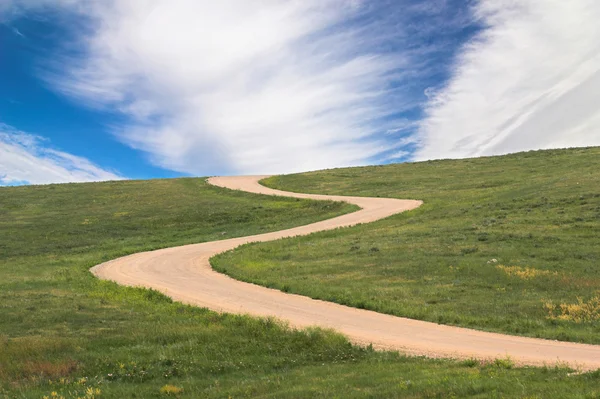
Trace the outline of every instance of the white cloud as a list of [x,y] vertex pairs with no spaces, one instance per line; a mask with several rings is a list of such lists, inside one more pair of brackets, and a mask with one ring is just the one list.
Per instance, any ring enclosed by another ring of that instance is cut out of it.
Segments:
[[489,0],[478,2],[473,11],[487,27],[478,37],[467,45],[457,60],[453,76],[446,86],[435,92],[428,105],[425,119],[421,124],[418,134],[420,148],[414,156],[415,159],[459,157],[499,154],[531,149],[600,145],[600,30],[600,3],[596,0]]
[[95,165],[85,158],[80,157],[44,146],[45,142],[43,138],[16,130],[4,124],[0,124],[0,185],[23,184],[38,184],[111,180],[118,180],[123,178],[112,172],[107,171]]
[[395,151],[387,155],[381,159],[381,162],[388,162],[392,161],[394,162],[398,162],[407,157],[411,155],[410,151],[400,150],[399,151]]
[[15,35],[19,36],[24,38],[25,37],[22,32],[21,32],[16,28],[14,28],[12,29]]
[[[133,121],[115,130],[117,137],[129,146],[147,152],[154,163],[165,168],[192,174],[233,173],[279,173],[360,164],[394,146],[383,134],[406,123],[398,120],[391,115],[419,105],[402,90],[399,82],[414,81],[420,67],[413,61],[436,49],[426,47],[408,51],[390,51],[390,40],[414,45],[415,37],[403,36],[403,18],[410,14],[410,7],[391,7],[397,14],[389,21],[373,20],[370,2],[342,0],[268,0],[254,1],[232,0],[132,0],[91,3],[85,11],[93,22],[90,35],[81,35],[86,53],[85,59],[60,59],[59,73],[45,77],[58,89],[95,107],[117,108]],[[417,12],[440,12],[436,9]]]
[[[56,63],[45,77],[57,89],[94,107],[118,110],[130,118],[130,122],[114,128],[117,139],[148,154],[153,163],[172,170],[199,175],[218,173],[279,173],[367,163],[372,160],[384,161],[417,145],[414,159],[479,156],[539,148],[600,145],[600,41],[600,4],[595,0],[479,0],[470,11],[449,15],[453,5],[444,0],[416,3],[412,2],[340,0],[175,0],[89,0],[0,0],[0,21],[33,10],[68,10],[82,17],[74,26],[85,56],[72,58],[51,54]],[[463,48],[452,68],[451,79],[443,85],[434,86],[430,78],[446,68],[438,62],[440,52],[452,52],[452,32],[472,23],[473,13],[486,28]],[[415,137],[399,139],[415,129],[415,122],[395,115],[419,105],[420,100],[428,102]],[[369,14],[381,6],[383,12]]]

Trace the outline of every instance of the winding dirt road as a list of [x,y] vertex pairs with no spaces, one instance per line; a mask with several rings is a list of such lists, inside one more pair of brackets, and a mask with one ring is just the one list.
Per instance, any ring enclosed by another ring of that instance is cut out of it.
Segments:
[[210,183],[217,186],[262,194],[304,198],[345,201],[362,207],[359,211],[308,225],[270,233],[170,248],[130,255],[95,266],[90,270],[98,277],[125,285],[150,287],[161,291],[175,300],[224,312],[277,317],[296,327],[317,326],[334,329],[344,334],[353,342],[361,344],[373,344],[374,348],[398,350],[406,353],[439,357],[492,359],[509,356],[519,364],[537,365],[563,363],[585,370],[600,368],[600,346],[571,343],[512,336],[441,325],[382,314],[286,293],[235,280],[212,270],[208,260],[213,256],[246,243],[272,240],[374,221],[421,205],[421,201],[380,198],[329,196],[292,193],[270,189],[260,185],[258,181],[267,176],[245,176],[241,177],[217,177],[209,179]]

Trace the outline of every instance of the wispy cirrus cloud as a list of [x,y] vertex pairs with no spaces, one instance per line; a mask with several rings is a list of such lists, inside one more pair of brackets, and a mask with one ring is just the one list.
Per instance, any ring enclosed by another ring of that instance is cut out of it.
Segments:
[[43,12],[56,10],[58,8],[68,7],[73,9],[83,6],[82,2],[79,0],[2,0],[0,3],[0,23],[2,23],[16,19],[26,15],[31,12],[43,13]]
[[189,174],[250,173],[279,173],[400,160],[479,156],[530,149],[600,144],[600,116],[595,106],[600,92],[599,5],[594,0],[546,0],[430,1],[386,0],[374,2],[355,0],[266,0],[262,1],[154,0],[108,1],[92,0],[11,0],[0,4],[0,20],[39,10],[57,17],[72,33],[62,50],[48,55],[42,75],[51,87],[85,105],[125,116],[125,121],[111,130],[120,142],[146,153],[154,165]]
[[102,169],[85,158],[77,156],[51,148],[48,142],[42,137],[19,131],[9,126],[0,123],[0,185],[61,183],[72,182],[83,182],[109,180],[119,180],[123,178],[114,172]]
[[156,0],[86,2],[87,7],[64,7],[84,15],[89,22],[86,29],[79,34],[81,49],[75,56],[58,58],[59,65],[44,77],[58,90],[93,107],[121,111],[129,120],[113,131],[120,141],[147,153],[152,162],[165,168],[191,174],[238,173],[279,173],[368,163],[374,159],[389,159],[390,155],[405,155],[398,141],[408,134],[405,113],[417,109],[424,99],[423,90],[446,65],[426,61],[436,57],[449,57],[458,44],[453,36],[471,22],[468,9],[446,1],[432,1],[422,5],[407,1],[384,1],[375,3],[355,0],[267,0],[258,2],[236,1],[181,0],[176,2]]
[[473,12],[485,28],[476,38],[465,45],[454,66],[450,80],[430,96],[425,116],[418,133],[419,149],[414,155],[414,159],[449,158],[499,154],[532,149],[600,145],[600,40],[600,2],[592,0],[525,0],[516,2],[511,0],[491,0],[476,2]]

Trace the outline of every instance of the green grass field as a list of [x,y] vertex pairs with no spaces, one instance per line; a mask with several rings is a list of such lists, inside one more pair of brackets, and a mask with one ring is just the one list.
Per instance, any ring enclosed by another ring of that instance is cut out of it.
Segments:
[[446,160],[372,167],[339,169],[269,178],[264,182],[270,187],[299,192],[421,199],[425,202],[421,208],[367,225],[268,243],[248,245],[213,259],[213,265],[236,278],[312,297],[396,315],[448,324],[521,335],[600,344],[600,148],[519,153],[507,156],[460,160]]
[[138,181],[0,188],[0,398],[117,398],[328,397],[424,397],[428,398],[497,397],[535,398],[558,397],[587,398],[600,397],[600,372],[573,374],[566,368],[514,368],[506,358],[489,364],[405,357],[396,353],[382,353],[350,345],[342,336],[323,330],[291,330],[275,321],[217,313],[176,303],[156,291],[123,287],[93,278],[88,269],[97,263],[137,251],[257,233],[310,222],[352,210],[351,206],[258,196],[209,187],[200,179],[170,180]]

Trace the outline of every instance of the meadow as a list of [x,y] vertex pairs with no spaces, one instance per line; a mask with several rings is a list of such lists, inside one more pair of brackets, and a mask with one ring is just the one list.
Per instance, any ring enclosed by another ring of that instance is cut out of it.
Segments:
[[257,233],[303,224],[354,210],[350,205],[259,196],[210,187],[201,179],[176,179],[0,188],[0,398],[117,398],[326,397],[330,398],[405,397],[447,398],[452,397],[554,397],[591,398],[600,396],[600,372],[577,374],[565,367],[517,368],[506,358],[487,363],[420,358],[355,346],[334,332],[317,329],[294,330],[275,320],[223,314],[174,302],[158,291],[124,287],[92,277],[89,267],[127,253]]
[[600,148],[593,148],[528,152],[496,157],[458,160],[445,160],[332,170],[273,177],[262,182],[269,187],[298,192],[415,199],[425,201],[420,208],[373,223],[345,229],[267,243],[250,244],[212,259],[216,270],[226,270],[234,278],[316,298],[405,317],[510,334],[600,344]]

